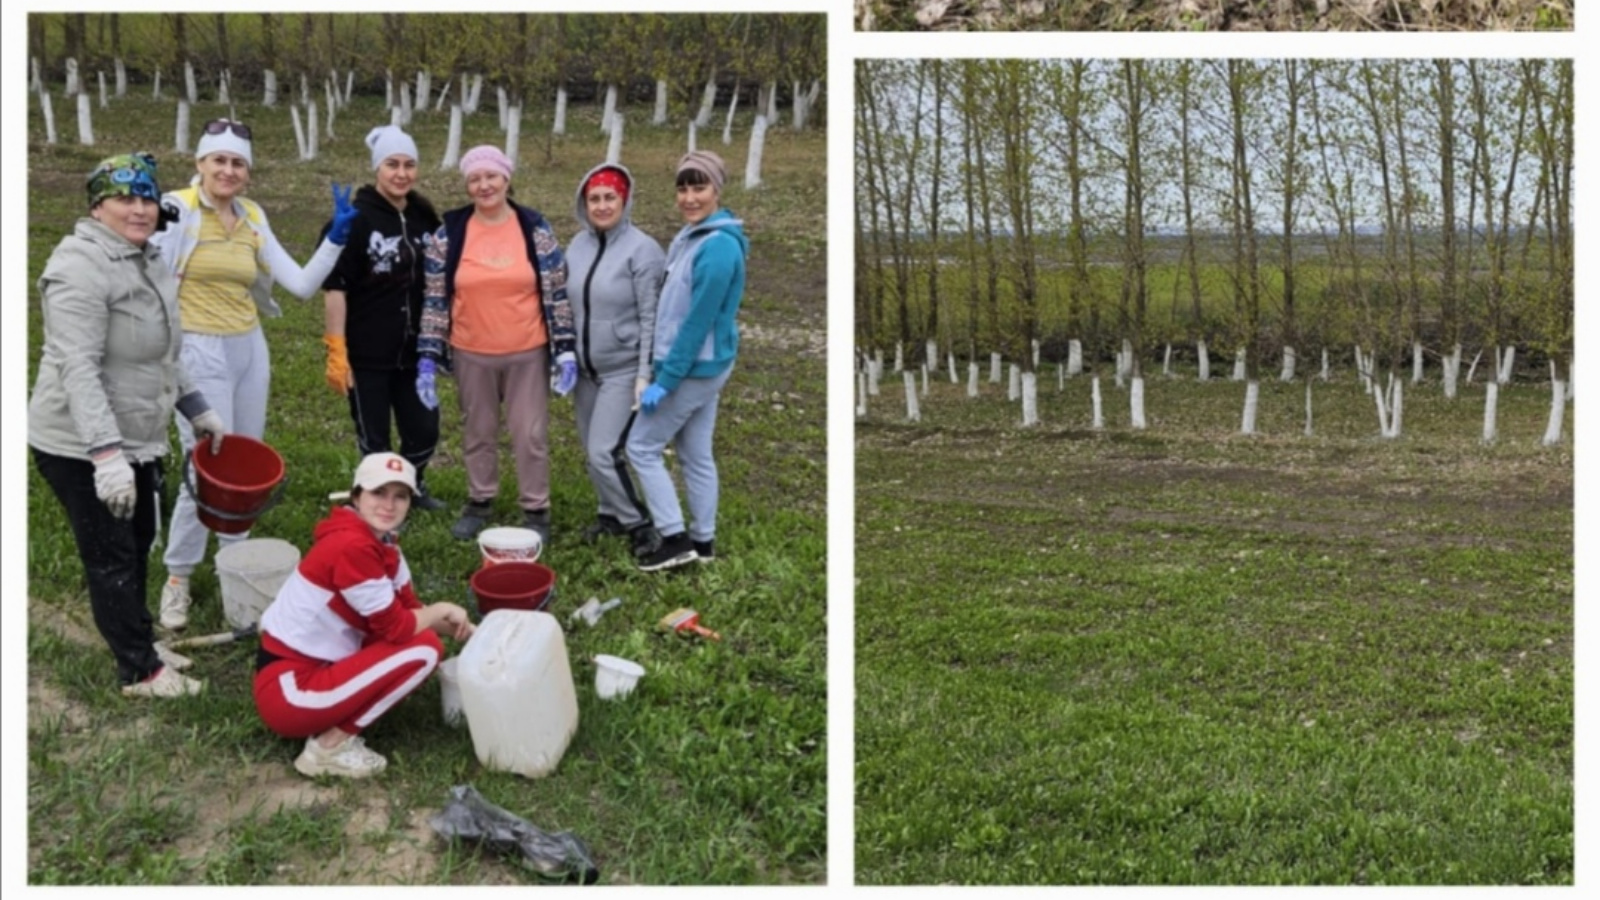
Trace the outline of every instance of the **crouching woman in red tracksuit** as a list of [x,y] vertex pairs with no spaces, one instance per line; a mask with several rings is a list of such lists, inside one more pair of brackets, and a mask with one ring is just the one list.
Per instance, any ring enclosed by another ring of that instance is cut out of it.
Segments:
[[413,464],[393,452],[365,456],[356,472],[349,505],[335,509],[314,531],[314,544],[260,619],[261,646],[254,683],[255,703],[266,726],[283,737],[308,739],[294,767],[306,776],[329,775],[362,778],[382,772],[387,759],[366,747],[359,733],[430,677],[443,653],[440,635],[466,641],[475,630],[463,608],[453,603],[420,604],[394,533],[404,521],[417,488]]

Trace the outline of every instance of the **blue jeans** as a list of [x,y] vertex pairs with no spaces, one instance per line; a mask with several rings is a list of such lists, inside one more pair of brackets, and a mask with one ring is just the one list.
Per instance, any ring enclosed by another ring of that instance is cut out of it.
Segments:
[[704,542],[714,540],[719,480],[712,452],[713,435],[721,390],[731,374],[732,368],[712,378],[687,378],[662,400],[654,413],[639,412],[628,437],[627,456],[637,472],[656,530],[665,537],[683,532],[685,524],[676,491],[662,454],[669,440],[673,443],[684,480],[692,522],[688,530],[691,540]]

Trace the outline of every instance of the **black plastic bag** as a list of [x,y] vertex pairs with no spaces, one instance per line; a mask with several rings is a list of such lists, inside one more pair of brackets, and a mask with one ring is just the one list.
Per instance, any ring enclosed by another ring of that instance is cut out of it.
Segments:
[[458,785],[450,789],[452,799],[440,812],[430,818],[429,823],[435,832],[446,839],[458,838],[483,842],[489,849],[502,854],[517,853],[542,876],[585,884],[598,882],[599,872],[584,841],[570,831],[547,833],[518,816],[488,801],[471,785]]

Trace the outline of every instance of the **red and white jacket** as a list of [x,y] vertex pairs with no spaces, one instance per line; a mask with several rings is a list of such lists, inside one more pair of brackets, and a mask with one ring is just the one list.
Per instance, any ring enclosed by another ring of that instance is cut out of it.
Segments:
[[335,662],[374,642],[405,643],[417,632],[414,610],[422,607],[414,592],[407,563],[393,539],[381,540],[351,507],[339,507],[314,529],[314,544],[260,618],[262,648],[277,657]]

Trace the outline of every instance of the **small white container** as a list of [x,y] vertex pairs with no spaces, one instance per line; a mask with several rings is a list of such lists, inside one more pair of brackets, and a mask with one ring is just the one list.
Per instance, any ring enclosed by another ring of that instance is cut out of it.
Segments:
[[627,696],[634,690],[639,678],[645,674],[644,668],[638,664],[626,659],[603,654],[593,657],[596,664],[596,691],[601,700]]
[[457,672],[463,709],[479,761],[491,770],[508,771],[528,777],[540,777],[554,771],[579,724],[578,708],[562,628],[549,613],[498,608],[485,616],[459,657]]
[[446,725],[453,727],[459,727],[464,722],[464,713],[458,673],[459,657],[452,657],[442,661],[438,668],[441,690],[442,717]]
[[257,538],[242,540],[221,548],[214,557],[214,565],[219,580],[224,618],[233,629],[242,629],[258,623],[261,615],[272,602],[300,561],[301,554],[295,546],[284,540],[273,538]]
[[509,561],[519,561],[532,562],[537,561],[542,551],[542,541],[538,532],[531,529],[511,527],[487,528],[478,535],[478,543],[486,565]]

